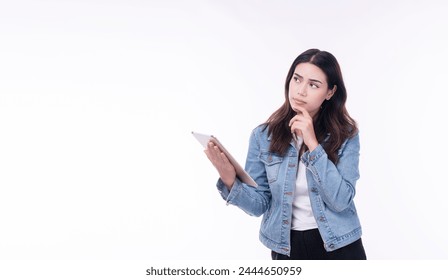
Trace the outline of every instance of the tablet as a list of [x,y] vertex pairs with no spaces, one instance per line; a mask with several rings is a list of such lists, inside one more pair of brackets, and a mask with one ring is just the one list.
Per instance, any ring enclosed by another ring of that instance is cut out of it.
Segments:
[[194,132],[192,132],[193,135],[205,149],[206,149],[209,142],[211,141],[216,145],[217,145],[222,152],[226,155],[230,162],[234,167],[235,168],[238,179],[250,186],[257,187],[258,185],[234,158],[224,147],[215,136]]

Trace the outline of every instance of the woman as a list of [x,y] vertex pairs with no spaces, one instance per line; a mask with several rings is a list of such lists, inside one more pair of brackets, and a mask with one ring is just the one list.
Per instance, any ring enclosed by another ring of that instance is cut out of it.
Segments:
[[285,86],[285,103],[269,117],[265,123],[255,128],[251,134],[246,166],[246,170],[258,184],[256,188],[242,183],[236,176],[234,168],[217,146],[210,142],[205,153],[220,175],[217,186],[223,198],[229,203],[237,206],[250,215],[258,216],[263,215],[260,231],[260,241],[271,250],[273,259],[367,259],[361,239],[361,227],[354,203],[355,185],[359,177],[358,165],[360,144],[356,123],[349,115],[345,106],[347,95],[340,68],[336,58],[330,53],[316,49],[310,49],[299,55],[292,64],[287,76]]

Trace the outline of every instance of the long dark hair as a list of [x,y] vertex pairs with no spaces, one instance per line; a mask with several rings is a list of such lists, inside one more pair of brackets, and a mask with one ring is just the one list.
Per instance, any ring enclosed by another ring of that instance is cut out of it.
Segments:
[[[314,49],[309,49],[298,56],[292,64],[287,75],[285,85],[285,101],[282,106],[271,115],[266,122],[268,129],[268,134],[271,136],[270,151],[281,155],[285,155],[290,143],[292,136],[288,123],[296,114],[291,107],[289,101],[289,85],[294,73],[296,66],[301,63],[310,63],[318,67],[325,73],[327,80],[328,88],[332,89],[336,84],[337,88],[332,98],[324,101],[319,111],[314,119],[314,128],[317,140],[322,145],[331,161],[336,164],[338,160],[338,150],[346,139],[354,136],[358,131],[356,122],[349,115],[345,106],[347,94],[339,64],[335,57],[331,53]],[[329,138],[324,142],[328,134]]]

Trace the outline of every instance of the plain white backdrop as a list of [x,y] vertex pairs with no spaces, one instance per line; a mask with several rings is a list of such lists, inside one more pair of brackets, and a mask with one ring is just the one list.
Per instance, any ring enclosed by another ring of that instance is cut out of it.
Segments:
[[227,206],[215,189],[217,174],[190,131],[216,134],[240,162],[244,164],[250,132],[283,103],[285,75],[297,55],[310,47],[333,52],[341,65],[348,92],[348,110],[359,123],[361,142],[361,174],[355,200],[363,227],[363,240],[369,259],[448,259],[447,221],[446,118],[448,47],[448,4],[444,1],[291,1],[242,1],[44,0],[0,1],[0,260],[60,260],[205,259],[270,259],[270,251],[257,240],[261,218],[250,217],[234,206]]

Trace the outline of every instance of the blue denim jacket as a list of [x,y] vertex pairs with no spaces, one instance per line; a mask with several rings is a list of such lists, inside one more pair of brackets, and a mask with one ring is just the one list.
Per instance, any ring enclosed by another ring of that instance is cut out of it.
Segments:
[[[298,153],[293,141],[284,157],[269,152],[270,138],[264,125],[260,125],[252,131],[245,169],[258,184],[257,188],[246,185],[237,179],[230,192],[219,178],[217,185],[222,197],[230,204],[237,206],[250,215],[257,216],[263,215],[259,236],[261,242],[270,249],[281,254],[290,256],[290,237],[292,213],[292,205],[298,168]],[[361,227],[353,199],[355,195],[355,185],[359,177],[358,165],[359,161],[359,134],[343,142],[338,152],[339,160],[336,166],[329,160],[325,151],[321,145],[311,152],[307,151],[300,157],[307,169],[306,174],[312,210],[327,251],[333,251],[357,240],[362,236]]]

